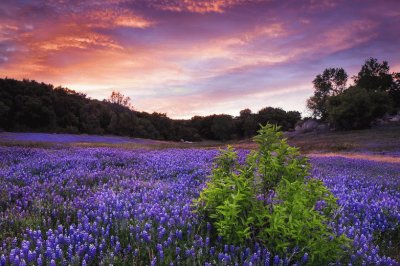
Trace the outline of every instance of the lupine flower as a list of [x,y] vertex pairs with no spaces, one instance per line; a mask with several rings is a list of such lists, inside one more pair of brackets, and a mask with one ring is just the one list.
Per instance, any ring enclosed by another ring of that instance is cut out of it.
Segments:
[[[0,187],[4,187],[13,200],[7,203],[7,209],[0,211],[1,217],[13,217],[18,221],[36,216],[41,229],[33,228],[22,228],[12,236],[12,242],[3,241],[0,251],[0,265],[25,263],[38,265],[49,264],[53,261],[60,264],[91,264],[95,261],[103,264],[143,259],[149,264],[157,257],[159,263],[170,264],[165,254],[177,254],[172,258],[176,264],[184,264],[188,258],[208,256],[207,261],[219,261],[219,256],[224,263],[234,264],[240,261],[249,265],[288,263],[288,255],[280,257],[270,253],[264,245],[256,243],[248,247],[236,247],[228,244],[219,236],[214,240],[211,223],[204,225],[192,211],[192,200],[198,196],[210,173],[213,158],[218,154],[217,150],[183,150],[137,151],[106,148],[92,148],[88,149],[72,148],[55,150],[13,147],[0,147]],[[400,195],[396,189],[400,186],[399,165],[369,162],[358,160],[334,158],[312,158],[313,169],[312,176],[323,181],[336,197],[341,208],[337,214],[337,221],[332,222],[337,234],[344,234],[353,241],[354,251],[349,260],[354,264],[379,265],[398,265],[395,260],[381,255],[379,248],[375,243],[374,232],[383,232],[400,225]],[[294,264],[304,265],[304,257],[309,264],[308,254],[298,253],[299,261],[289,261]],[[150,245],[157,247],[157,255],[149,259],[146,248]],[[273,204],[274,194],[272,190],[264,200],[268,204]],[[317,202],[315,209],[323,210],[325,202]],[[242,161],[246,153],[239,151]],[[181,249],[186,251],[183,257]],[[388,246],[395,245],[387,242]]]
[[302,258],[302,260],[305,264],[308,260],[308,253],[305,253]]
[[274,257],[274,262],[273,260],[274,265],[278,265],[280,261],[280,259],[278,255],[277,255],[275,256]]

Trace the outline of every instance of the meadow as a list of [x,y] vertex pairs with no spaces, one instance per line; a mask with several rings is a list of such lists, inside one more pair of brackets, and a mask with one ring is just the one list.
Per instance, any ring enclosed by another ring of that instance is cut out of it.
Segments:
[[[219,237],[214,237],[212,224],[204,225],[193,207],[193,200],[198,198],[210,175],[214,159],[220,152],[216,149],[162,149],[158,150],[128,149],[113,147],[90,147],[56,146],[41,147],[1,146],[0,154],[0,265],[224,265],[309,265],[308,254],[299,250],[295,251],[301,259],[293,260],[293,250],[281,257],[272,252],[270,247],[254,242],[239,246],[231,245]],[[351,241],[351,246],[347,251],[347,255],[337,263],[345,265],[399,265],[400,259],[400,164],[334,157],[311,157],[312,170],[311,176],[323,181],[338,200],[340,214],[332,226],[337,235],[345,234]],[[239,149],[241,161],[249,151]]]

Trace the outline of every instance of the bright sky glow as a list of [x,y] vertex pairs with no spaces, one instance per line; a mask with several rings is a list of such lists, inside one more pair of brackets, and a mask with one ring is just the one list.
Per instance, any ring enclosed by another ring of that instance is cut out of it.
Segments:
[[365,59],[372,57],[388,61],[393,71],[400,71],[400,1],[332,1],[328,0],[292,1],[248,0],[126,0],[70,1],[54,0],[42,1],[2,0],[0,4],[0,76],[20,79],[25,78],[67,87],[87,94],[90,98],[105,99],[115,89],[130,97],[135,108],[140,111],[167,113],[171,118],[189,118],[195,115],[222,113],[237,115],[243,108],[249,108],[254,112],[266,106],[281,107],[286,110],[297,110],[306,115],[305,101],[313,93],[311,80],[326,67],[344,67],[352,77],[359,70]]

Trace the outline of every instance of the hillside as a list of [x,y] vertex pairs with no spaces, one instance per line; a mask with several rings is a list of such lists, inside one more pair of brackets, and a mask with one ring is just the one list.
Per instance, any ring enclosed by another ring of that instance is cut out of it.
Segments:
[[[230,145],[238,149],[254,149],[256,146],[251,139],[224,142],[218,141],[206,140],[197,142],[165,141],[109,135],[105,136],[81,134],[68,134],[28,133],[0,132],[0,146],[44,146],[46,147],[55,145],[68,146],[103,147],[118,147],[126,149],[135,149],[139,148],[152,149],[175,148],[223,148]],[[328,153],[353,154],[364,154],[390,156],[400,157],[400,126],[387,127],[359,130],[322,133],[316,133],[294,134],[290,132],[285,133],[290,144],[299,148],[302,153],[307,154],[324,154]]]
[[130,98],[118,92],[113,92],[109,98],[101,101],[89,98],[84,94],[65,88],[30,80],[0,79],[0,130],[12,132],[34,132],[109,135],[125,136],[159,140],[180,141],[181,139],[189,141],[210,140],[225,140],[240,139],[255,135],[260,124],[272,123],[280,125],[285,130],[292,129],[301,117],[298,111],[286,111],[280,108],[266,107],[253,114],[250,109],[240,110],[240,116],[236,117],[225,114],[214,114],[206,116],[195,116],[188,120],[172,119],[165,114],[156,112],[150,113],[135,110]]
[[400,149],[400,126],[394,126],[392,127],[384,127],[360,130],[342,131],[323,133],[309,133],[292,135],[288,136],[289,143],[300,148],[301,151],[309,153],[312,152],[351,152],[374,153],[381,154],[398,152]]

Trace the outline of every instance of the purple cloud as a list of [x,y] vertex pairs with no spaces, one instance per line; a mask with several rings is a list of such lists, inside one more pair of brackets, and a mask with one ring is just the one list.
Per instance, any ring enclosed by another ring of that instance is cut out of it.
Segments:
[[117,0],[99,1],[50,1],[1,1],[0,6],[0,70],[3,76],[18,78],[28,78],[64,86],[87,93],[92,98],[105,98],[114,90],[118,90],[133,99],[135,107],[139,110],[163,112],[172,117],[188,117],[199,114],[226,113],[237,115],[241,109],[248,107],[255,111],[267,106],[280,106],[286,109],[305,111],[305,101],[312,93],[312,79],[326,67],[343,67],[352,75],[356,74],[365,59],[372,56],[389,62],[393,71],[400,71],[400,56],[398,52],[400,16],[400,3],[396,1],[312,1],[210,0],[196,1],[192,0],[138,1]]

